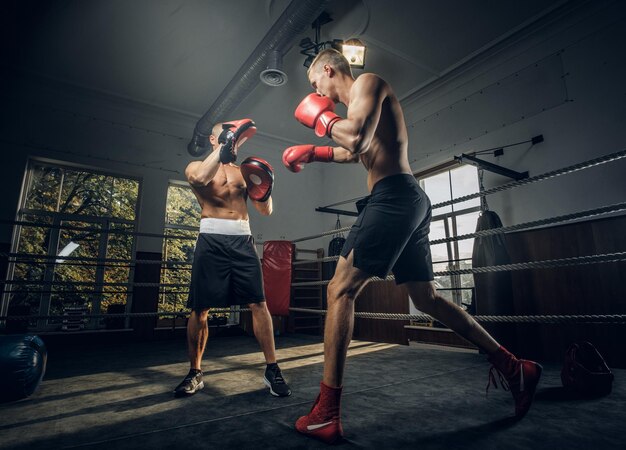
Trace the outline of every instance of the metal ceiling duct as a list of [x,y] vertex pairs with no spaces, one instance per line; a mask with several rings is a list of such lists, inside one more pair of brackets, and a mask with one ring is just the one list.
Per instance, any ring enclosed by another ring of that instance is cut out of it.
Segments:
[[[188,151],[192,156],[197,157],[205,153],[210,147],[208,139],[213,125],[223,119],[255,88],[260,79],[261,73],[270,67],[269,58],[273,51],[278,53],[281,57],[294,44],[294,40],[309,27],[314,20],[319,16],[330,0],[292,0],[284,11],[252,53],[237,72],[215,102],[196,124],[193,136],[187,147]],[[272,58],[276,59],[275,52]]]
[[288,79],[286,73],[282,71],[282,56],[279,51],[273,50],[268,57],[267,69],[262,71],[260,74],[260,81],[269,86],[276,87],[284,85]]

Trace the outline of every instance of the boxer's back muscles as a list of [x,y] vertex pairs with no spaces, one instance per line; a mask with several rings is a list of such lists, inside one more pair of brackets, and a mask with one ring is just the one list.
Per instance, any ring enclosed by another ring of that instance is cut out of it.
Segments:
[[[353,85],[351,94],[351,103],[348,110],[349,114],[358,114],[362,112],[353,110],[363,107],[369,109],[370,102],[352,102],[362,96],[372,95],[380,97],[373,102],[381,102],[380,114],[375,131],[368,149],[360,154],[360,158],[368,172],[368,187],[370,191],[375,183],[385,177],[401,173],[411,173],[407,155],[408,147],[408,139],[406,127],[402,111],[398,100],[389,85],[382,79],[375,80],[382,85],[373,92],[360,92],[367,87],[360,84],[360,76]],[[367,115],[371,115],[371,111],[362,111]],[[371,77],[376,75],[367,74]]]

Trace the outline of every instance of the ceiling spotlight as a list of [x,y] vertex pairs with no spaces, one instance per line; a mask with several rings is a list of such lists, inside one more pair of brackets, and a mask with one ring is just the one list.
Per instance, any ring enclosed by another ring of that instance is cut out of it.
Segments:
[[326,41],[320,41],[321,30],[321,26],[332,21],[332,18],[326,12],[322,12],[318,18],[312,23],[312,27],[315,31],[315,36],[314,40],[308,37],[301,40],[299,46],[301,49],[300,53],[307,56],[303,64],[308,69],[320,50],[327,48],[333,48],[341,52],[347,59],[351,67],[362,69],[364,68],[366,48],[364,44],[358,39],[351,39],[344,41],[338,39],[334,39]]
[[342,52],[348,61],[351,67],[355,68],[364,69],[366,48],[364,44],[358,39],[349,39],[343,42],[342,48]]

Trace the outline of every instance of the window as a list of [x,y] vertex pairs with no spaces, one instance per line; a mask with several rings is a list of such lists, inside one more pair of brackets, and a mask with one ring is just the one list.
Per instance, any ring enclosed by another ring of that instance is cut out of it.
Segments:
[[113,310],[117,312],[129,311],[131,297],[126,287],[108,286],[104,283],[128,283],[133,270],[128,262],[109,262],[103,263],[103,259],[131,260],[134,253],[134,237],[132,233],[136,228],[136,215],[140,184],[137,179],[123,177],[87,169],[37,160],[30,160],[27,167],[17,220],[23,224],[15,226],[11,250],[17,254],[9,269],[9,280],[13,281],[3,298],[3,310],[14,308],[20,314],[37,315],[56,315],[64,317],[45,320],[30,320],[29,327],[39,329],[68,329],[99,328],[105,325],[103,320],[70,319],[77,313],[98,314]]
[[[433,205],[479,191],[478,172],[474,166],[463,165],[428,176],[419,177],[420,184],[431,200]],[[480,212],[480,199],[477,198],[433,210],[433,215],[429,237],[431,241],[458,236],[475,232],[477,222]],[[431,245],[431,249],[434,272],[472,268],[473,239],[463,240]],[[471,304],[474,283],[472,274],[445,276],[436,277],[435,281],[442,296],[462,307]]]
[[[172,182],[168,187],[163,249],[163,261],[161,282],[165,284],[174,284],[189,285],[191,278],[191,264],[201,216],[200,206],[191,189],[187,184]],[[160,294],[159,312],[171,312],[185,310],[188,293],[188,287],[170,287]]]

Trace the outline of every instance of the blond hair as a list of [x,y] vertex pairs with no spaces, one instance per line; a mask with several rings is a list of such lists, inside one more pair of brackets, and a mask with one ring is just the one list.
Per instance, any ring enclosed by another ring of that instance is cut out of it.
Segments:
[[315,58],[308,69],[307,74],[316,68],[321,65],[327,64],[334,68],[337,72],[343,73],[352,77],[352,72],[348,61],[343,54],[336,50],[331,48],[321,51]]

